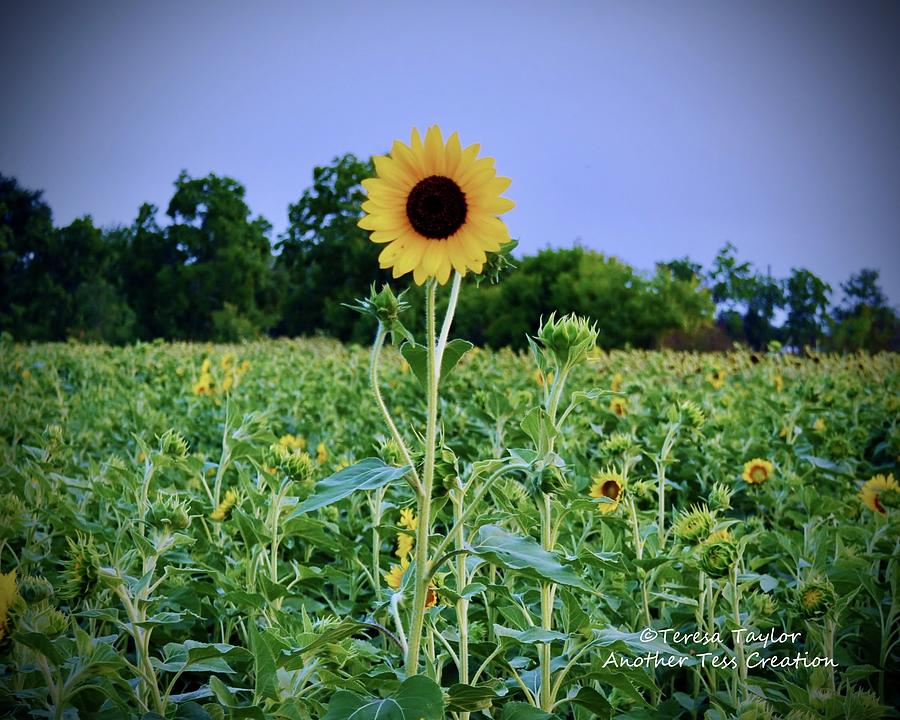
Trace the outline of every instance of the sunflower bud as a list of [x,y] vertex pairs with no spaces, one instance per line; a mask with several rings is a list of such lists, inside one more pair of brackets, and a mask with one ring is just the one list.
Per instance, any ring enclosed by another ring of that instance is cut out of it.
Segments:
[[85,599],[90,597],[97,588],[99,581],[100,558],[91,535],[85,536],[78,532],[75,540],[67,538],[69,549],[68,556],[64,563],[64,569],[62,575],[64,582],[64,586],[60,594],[65,597]]
[[14,538],[23,530],[27,517],[27,513],[24,505],[17,495],[10,493],[0,495],[0,540],[8,540]]
[[635,442],[634,438],[627,434],[618,432],[610,435],[601,443],[600,448],[604,453],[617,455],[624,453],[635,446]]
[[691,427],[694,431],[698,431],[702,428],[706,421],[705,414],[698,404],[693,401],[683,401],[680,405],[681,415],[685,423]]
[[148,516],[149,522],[159,529],[168,529],[183,530],[189,527],[191,522],[188,503],[171,494],[161,494],[151,504]]
[[37,604],[29,606],[20,613],[16,622],[17,630],[21,632],[30,632],[42,634],[51,637],[59,636],[65,632],[69,625],[69,617],[43,601]]
[[772,707],[766,702],[759,698],[752,698],[740,704],[737,710],[736,717],[739,720],[773,720],[777,717]]
[[761,626],[770,624],[770,619],[777,613],[777,605],[772,597],[768,594],[757,592],[753,592],[747,596],[747,603],[750,609],[750,616],[755,624]]
[[402,467],[405,463],[402,450],[398,443],[393,439],[387,439],[380,443],[378,447],[378,456],[387,464],[396,467]]
[[187,457],[189,450],[189,445],[182,435],[173,429],[169,429],[160,436],[158,442],[159,452],[175,460],[183,459]]
[[706,505],[694,505],[690,509],[681,511],[675,520],[673,526],[673,531],[676,537],[688,544],[696,544],[702,539],[708,537],[715,520]]
[[554,312],[539,328],[537,338],[553,359],[558,367],[573,367],[584,361],[589,353],[595,346],[598,335],[596,325],[591,325],[588,319],[571,314],[557,319]]
[[713,486],[708,497],[709,506],[714,510],[727,510],[731,508],[731,500],[733,493],[731,489],[721,483],[716,482]]
[[738,560],[738,547],[728,530],[720,530],[711,535],[700,545],[700,567],[708,575],[713,578],[726,577]]
[[878,720],[886,715],[886,708],[880,704],[878,697],[872,692],[864,690],[849,690],[843,701],[843,711],[840,716],[857,720]]
[[836,594],[833,586],[829,580],[821,576],[815,575],[800,583],[795,590],[795,604],[801,616],[807,619],[817,619],[822,617],[832,609],[836,602]]
[[299,485],[300,492],[312,492],[316,469],[316,465],[311,456],[305,451],[291,450],[279,443],[269,446],[269,463],[275,466],[293,481]]
[[32,604],[47,600],[52,597],[54,593],[54,589],[51,583],[43,577],[37,576],[26,575],[18,579],[17,585],[19,594],[27,604]]
[[399,323],[399,315],[410,306],[403,299],[405,292],[401,292],[399,296],[395,295],[389,285],[383,284],[381,291],[376,292],[374,282],[370,288],[369,297],[364,299],[357,299],[354,304],[346,304],[346,306],[363,314],[373,317],[389,331],[402,330],[402,326]]

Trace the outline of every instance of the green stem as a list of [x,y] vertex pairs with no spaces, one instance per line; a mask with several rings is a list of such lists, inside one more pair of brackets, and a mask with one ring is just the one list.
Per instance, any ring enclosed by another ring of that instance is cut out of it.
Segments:
[[372,578],[374,590],[376,598],[380,597],[381,589],[380,552],[381,548],[381,544],[379,527],[381,522],[382,512],[382,504],[386,488],[384,487],[378,489],[373,493],[372,508],[372,561],[373,573]]
[[[735,652],[738,664],[738,672],[736,675],[736,683],[739,683],[743,695],[743,699],[747,699],[748,695],[747,690],[747,670],[744,653],[742,634],[738,634],[738,638],[735,642]],[[740,598],[740,592],[737,579],[738,572],[736,564],[731,570],[732,592],[733,620],[737,629],[741,629]],[[735,704],[737,704],[738,698],[737,688],[735,692]]]
[[430,278],[427,285],[426,298],[427,349],[428,388],[423,482],[418,497],[418,521],[416,544],[414,594],[406,668],[407,676],[418,674],[428,586],[428,547],[431,525],[431,495],[433,490],[438,400],[438,371],[435,320],[436,281]]
[[[461,594],[468,582],[466,564],[464,527],[461,521],[464,496],[462,489],[460,488],[458,497],[453,504],[456,531],[455,534],[456,548],[459,553],[456,559],[456,575],[457,593]],[[456,608],[459,638],[458,660],[459,682],[465,684],[469,683],[468,648],[468,613],[469,599],[460,597]],[[462,712],[459,720],[468,720],[470,712]]]
[[380,358],[387,332],[383,325],[380,321],[374,342],[370,359],[370,384],[377,403],[394,440],[399,447],[407,464],[411,468],[410,472],[406,477],[413,490],[420,494],[421,490],[420,480],[409,451],[383,399],[378,382],[378,373]]
[[[634,499],[635,498],[631,497],[626,499],[629,509],[636,559],[641,560],[643,556],[643,542],[640,536],[640,532]],[[645,624],[648,628],[652,626],[649,608],[649,598],[646,578],[646,574],[643,570],[639,570],[642,596],[642,605]]]
[[[553,699],[551,671],[551,644],[548,642],[540,646],[541,694],[541,708],[549,712],[553,705]],[[552,525],[552,513],[551,496],[543,492],[541,511],[541,536],[542,548],[549,552],[553,550]],[[542,629],[546,631],[552,631],[553,593],[553,583],[541,583],[541,609]]]
[[[834,658],[834,643],[836,622],[831,612],[829,612],[824,621],[823,636],[823,653],[826,658]],[[836,692],[835,673],[832,668],[828,668],[829,683],[829,687],[832,692]]]

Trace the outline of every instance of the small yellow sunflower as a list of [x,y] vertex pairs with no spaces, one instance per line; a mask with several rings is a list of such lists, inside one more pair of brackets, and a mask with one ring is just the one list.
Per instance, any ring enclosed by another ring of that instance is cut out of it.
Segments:
[[326,446],[324,442],[320,442],[316,449],[316,460],[319,465],[324,464],[327,460],[329,456]]
[[594,478],[589,493],[590,497],[597,498],[607,498],[613,502],[603,502],[597,504],[598,511],[602,513],[611,513],[617,509],[622,498],[624,482],[621,473],[608,470],[598,473]]
[[877,474],[863,484],[860,490],[859,497],[866,506],[874,512],[878,512],[882,514],[887,514],[887,510],[881,501],[881,494],[886,491],[892,491],[900,493],[900,486],[894,478],[892,473],[886,476],[882,474]]
[[627,403],[625,398],[621,397],[615,397],[610,401],[609,410],[619,417],[623,417],[627,415]]
[[418,518],[416,517],[415,512],[412,508],[403,508],[400,512],[400,518],[397,525],[410,531],[416,531],[418,526]]
[[771,478],[774,471],[774,467],[772,463],[766,460],[758,458],[755,458],[745,463],[743,470],[742,477],[748,484],[762,484]]
[[225,494],[224,498],[210,515],[210,519],[214,521],[221,522],[225,520],[229,515],[231,510],[238,500],[238,494],[232,489],[228,489]]
[[724,386],[727,373],[721,369],[717,368],[707,374],[706,379],[714,389],[720,389]]
[[480,146],[476,144],[463,149],[457,133],[452,133],[445,145],[438,125],[427,130],[424,144],[418,131],[413,128],[410,146],[395,140],[389,156],[374,157],[377,177],[362,181],[369,198],[361,207],[367,213],[358,223],[359,227],[371,231],[371,241],[387,244],[379,257],[380,268],[391,268],[395,278],[411,272],[416,283],[421,285],[427,278],[434,277],[443,285],[454,269],[463,274],[468,270],[480,273],[486,260],[486,252],[497,252],[510,239],[507,227],[497,216],[513,208],[513,201],[499,196],[510,186],[510,178],[497,177],[493,158],[477,158]]
[[400,588],[403,576],[406,570],[409,566],[409,561],[406,559],[402,559],[400,564],[391,565],[390,570],[384,574],[384,578],[389,587],[395,590]]
[[4,638],[6,634],[9,610],[15,602],[18,595],[16,579],[16,570],[15,569],[5,574],[0,574],[0,641]]
[[623,378],[622,374],[617,372],[613,377],[611,381],[610,388],[613,392],[619,392],[620,389],[623,382]]
[[405,560],[411,553],[414,546],[414,537],[406,533],[400,533],[397,538],[397,548],[395,552],[396,556],[402,560]]

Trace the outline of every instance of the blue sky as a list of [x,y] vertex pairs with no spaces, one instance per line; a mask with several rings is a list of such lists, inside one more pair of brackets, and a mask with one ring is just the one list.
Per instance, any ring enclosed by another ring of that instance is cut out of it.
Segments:
[[350,150],[362,156],[385,151],[394,138],[407,139],[411,128],[437,123],[496,158],[499,172],[514,179],[508,194],[518,206],[504,217],[525,251],[579,242],[648,270],[657,261],[687,255],[707,265],[726,240],[737,244],[741,257],[781,277],[793,266],[806,266],[836,286],[861,267],[877,267],[893,305],[900,299],[900,2],[663,2],[408,2],[108,2],[52,3],[39,0],[0,10],[0,61],[6,69],[0,124],[0,171],[44,192],[59,224],[89,212],[100,224],[129,223],[143,200],[165,207],[179,171],[228,174],[246,185],[249,204],[282,231],[288,207],[310,183],[312,167]]

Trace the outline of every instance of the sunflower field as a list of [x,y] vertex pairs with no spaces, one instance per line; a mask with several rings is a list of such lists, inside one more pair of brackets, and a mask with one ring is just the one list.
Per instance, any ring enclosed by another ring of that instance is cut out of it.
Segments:
[[260,341],[231,346],[157,342],[121,347],[0,342],[0,711],[13,718],[375,720],[531,720],[605,718],[871,719],[898,716],[900,487],[894,478],[900,454],[898,355],[789,354],[773,343],[767,353],[604,352],[596,323],[576,315],[536,317],[527,352],[486,351],[451,335],[459,295],[509,272],[512,241],[500,216],[513,206],[491,160],[434,127],[376,159],[359,223],[380,246],[379,266],[424,287],[424,330],[414,336],[410,302],[386,285],[343,310],[360,312],[375,338],[370,349],[320,339]]
[[[0,706],[9,717],[329,718],[873,718],[890,716],[897,701],[898,580],[897,397],[897,357],[599,351],[566,341],[586,327],[565,319],[543,323],[528,355],[447,345],[441,382],[427,554],[418,553],[424,536],[414,482],[424,482],[427,411],[417,353],[386,347],[377,353],[324,340],[272,341],[233,346],[150,343],[121,348],[62,345],[3,345],[0,503]],[[416,617],[416,562],[427,563],[418,665],[408,664]],[[396,443],[379,407],[383,401],[404,444]],[[370,391],[373,367],[378,372],[379,398]]]

